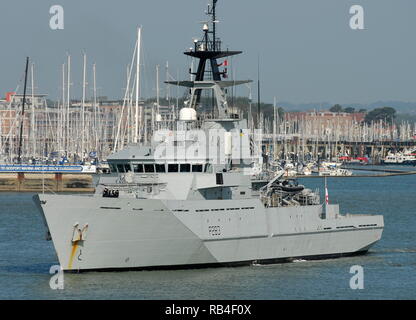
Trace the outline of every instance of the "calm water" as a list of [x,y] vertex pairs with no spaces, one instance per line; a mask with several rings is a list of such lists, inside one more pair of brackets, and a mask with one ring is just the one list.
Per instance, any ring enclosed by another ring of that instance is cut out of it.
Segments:
[[[40,216],[32,202],[32,194],[0,193],[0,299],[414,299],[416,284],[416,176],[382,178],[329,178],[330,201],[340,203],[342,212],[383,214],[386,225],[382,239],[371,251],[368,255],[350,258],[262,266],[176,271],[144,271],[138,272],[65,274],[65,290],[51,290],[49,286],[49,267],[58,263],[51,243],[44,240],[44,227]],[[365,278],[365,290],[353,290],[349,289],[350,269],[354,265],[364,266]],[[323,189],[323,181],[319,179],[308,179],[304,181],[310,187]]]

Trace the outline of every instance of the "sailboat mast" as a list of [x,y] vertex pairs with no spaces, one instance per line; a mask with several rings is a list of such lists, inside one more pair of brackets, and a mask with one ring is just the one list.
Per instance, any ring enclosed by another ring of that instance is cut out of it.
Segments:
[[273,104],[274,110],[273,108],[274,112],[273,127],[273,158],[277,157],[276,156],[276,144],[277,126],[276,128],[277,122],[277,100],[275,96],[274,98],[274,106]]
[[258,56],[258,84],[257,82],[258,90],[258,100],[257,111],[258,125],[257,125],[260,130],[261,128],[260,129],[261,121],[261,96],[260,79],[260,59]]
[[94,98],[93,96],[94,104],[94,121],[95,147],[95,151],[97,154],[98,157],[98,128],[97,115],[98,111],[97,100],[96,78],[96,65],[94,62],[93,67],[93,92]]
[[83,53],[83,89],[82,96],[81,117],[81,124],[82,128],[81,129],[81,156],[82,160],[84,160],[85,150],[85,108],[86,88],[86,55],[87,54]]
[[65,137],[64,132],[65,128],[66,114],[65,110],[66,106],[65,95],[65,85],[66,87],[65,80],[65,71],[66,65],[64,62],[62,65],[62,106],[60,111],[60,115],[61,119],[60,123],[61,141],[60,139],[61,148],[59,151],[63,150],[62,149],[62,145],[65,145]]
[[71,57],[68,53],[67,60],[67,97],[66,104],[67,102],[66,119],[66,149],[65,147],[66,154],[68,157],[68,153],[70,144],[70,96],[71,66]]
[[35,157],[36,155],[36,145],[35,126],[35,109],[34,84],[34,65],[32,62],[31,67],[31,87],[32,101],[31,110],[32,108],[31,124],[31,128],[32,146],[32,156]]
[[[130,84],[129,86],[130,80],[130,76],[131,72],[130,69],[130,65],[127,66],[126,75],[126,84],[127,82],[125,95],[127,98],[126,102],[127,110],[127,120],[126,118],[127,126],[127,143],[130,144],[132,140],[133,137],[134,139],[133,132],[133,125],[132,116],[133,112],[132,107],[133,109],[133,102],[132,104],[133,98],[133,92],[130,92]],[[137,48],[137,44],[136,42],[136,46]],[[134,85],[133,83],[133,87],[134,89]]]
[[[123,145],[124,140],[120,140],[120,135],[122,123],[124,112],[125,107],[130,108],[129,101],[130,87],[130,85],[132,74],[134,67],[134,62],[136,55],[136,51],[138,47],[138,44],[136,40],[136,42],[130,66],[128,72],[126,88],[124,96],[122,108],[120,113],[118,117],[118,124],[117,128],[112,128],[116,131],[114,131],[113,135],[116,134],[114,142],[114,150],[117,150],[119,142],[122,147]],[[132,87],[134,90],[134,85]],[[131,98],[130,100],[132,100],[132,96]]]
[[23,99],[22,106],[22,110],[20,128],[19,142],[18,155],[18,163],[21,164],[22,162],[21,156],[22,150],[23,131],[24,121],[25,109],[26,97],[27,81],[27,77],[29,61],[29,57],[27,57],[26,62],[25,74],[24,89]]
[[139,107],[140,85],[140,62],[141,40],[141,29],[139,26],[138,30],[137,39],[138,46],[137,50],[136,69],[136,90],[135,111],[135,124],[134,141],[136,144],[139,140]]
[[155,119],[154,117],[152,121],[153,128],[152,129],[154,132],[155,128],[154,127],[156,122],[158,121],[158,118],[160,114],[160,93],[159,74],[159,70],[160,66],[158,65],[156,65],[156,110],[153,112],[157,115],[154,115]]
[[159,113],[160,99],[160,95],[159,72],[159,65],[157,65],[156,68],[156,88],[157,94],[156,92],[157,106],[157,113]]

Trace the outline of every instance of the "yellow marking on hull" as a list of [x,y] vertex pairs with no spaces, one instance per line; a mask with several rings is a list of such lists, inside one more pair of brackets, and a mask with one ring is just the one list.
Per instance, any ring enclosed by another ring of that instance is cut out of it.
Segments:
[[72,265],[75,254],[78,247],[78,241],[77,241],[72,245],[72,249],[69,262],[68,267],[68,269],[72,270]]

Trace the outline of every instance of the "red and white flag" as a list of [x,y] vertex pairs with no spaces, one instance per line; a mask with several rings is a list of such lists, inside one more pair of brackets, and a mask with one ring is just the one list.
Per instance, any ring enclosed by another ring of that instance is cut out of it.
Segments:
[[224,66],[224,67],[228,66],[228,60],[223,60],[225,61],[217,66],[221,67],[219,66]]

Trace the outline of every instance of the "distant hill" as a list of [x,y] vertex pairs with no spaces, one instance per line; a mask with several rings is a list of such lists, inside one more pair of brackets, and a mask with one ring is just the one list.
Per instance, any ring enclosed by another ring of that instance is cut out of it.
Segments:
[[[358,103],[354,104],[341,104],[343,108],[351,107],[357,110],[364,109],[370,111],[376,108],[385,107],[391,107],[395,109],[400,114],[412,114],[416,115],[416,102],[389,101],[378,101],[373,103],[367,104],[362,104]],[[295,104],[286,102],[282,102],[278,104],[287,112],[296,111],[327,110],[335,104],[333,103],[324,102],[320,103],[311,103]]]

